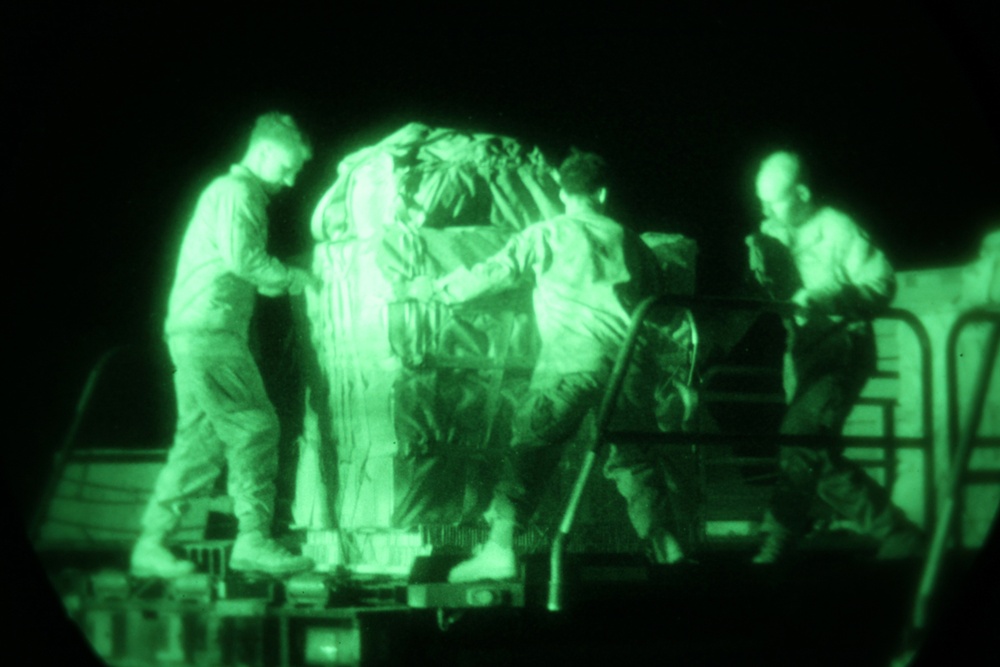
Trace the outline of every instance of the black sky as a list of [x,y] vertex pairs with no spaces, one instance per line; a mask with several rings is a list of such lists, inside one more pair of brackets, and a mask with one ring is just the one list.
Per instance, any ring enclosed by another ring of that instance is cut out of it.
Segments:
[[11,281],[18,389],[14,407],[25,430],[24,447],[7,449],[5,469],[22,497],[45,457],[65,428],[89,364],[108,346],[157,336],[178,235],[200,186],[238,157],[246,129],[258,113],[275,107],[294,113],[315,139],[317,156],[295,191],[277,202],[273,221],[276,252],[287,254],[307,250],[306,219],[341,157],[412,121],[512,135],[538,145],[557,161],[574,145],[606,154],[622,175],[615,202],[618,217],[642,229],[681,231],[701,244],[701,288],[712,293],[726,290],[742,274],[742,237],[756,222],[749,176],[760,152],[778,144],[798,146],[813,162],[830,197],[858,215],[900,269],[952,266],[971,259],[988,224],[1000,225],[1000,165],[989,66],[996,53],[986,11],[973,6],[882,2],[835,4],[763,2],[739,11],[699,2],[697,11],[660,9],[638,16],[622,9],[594,11],[559,6],[546,13],[468,14],[435,12],[307,13],[274,5],[267,12],[93,7],[64,9],[35,4],[5,12],[4,74],[8,140],[16,148],[6,176],[15,240],[8,257],[24,262]]

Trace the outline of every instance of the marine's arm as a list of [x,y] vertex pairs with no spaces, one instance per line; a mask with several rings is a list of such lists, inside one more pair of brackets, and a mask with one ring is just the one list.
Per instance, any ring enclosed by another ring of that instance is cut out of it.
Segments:
[[313,280],[308,272],[297,267],[289,267],[266,252],[268,219],[262,203],[254,200],[241,186],[233,184],[220,190],[216,199],[213,214],[217,216],[217,242],[222,256],[232,273],[254,285],[262,295],[275,296],[288,292],[294,294],[299,293]]
[[830,251],[835,259],[833,280],[822,287],[810,290],[801,290],[792,298],[796,302],[824,313],[869,319],[885,309],[895,296],[896,283],[893,269],[883,253],[872,242],[864,231],[852,223],[845,223],[832,228],[828,234],[830,241]]
[[418,278],[412,282],[409,291],[411,297],[423,300],[434,298],[449,304],[462,303],[484,295],[500,292],[513,287],[533,264],[537,255],[538,233],[537,229],[530,227],[510,239],[502,249],[491,257],[469,268],[460,267],[443,277],[435,281],[425,278]]

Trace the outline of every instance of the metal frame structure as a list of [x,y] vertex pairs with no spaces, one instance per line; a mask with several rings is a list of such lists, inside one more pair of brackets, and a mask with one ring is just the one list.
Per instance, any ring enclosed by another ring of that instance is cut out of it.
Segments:
[[[135,621],[146,613],[162,616],[162,626],[169,630],[163,649],[178,658],[191,650],[189,635],[198,635],[197,644],[210,654],[232,649],[232,642],[245,635],[263,642],[265,631],[276,634],[268,649],[283,666],[297,663],[307,631],[362,637],[373,620],[408,615],[421,608],[425,617],[435,611],[385,594],[373,602],[357,600],[341,606],[309,589],[309,603],[296,602],[296,581],[272,585],[285,592],[285,602],[274,600],[274,593],[244,600],[236,591],[220,594],[216,588],[179,589],[164,600],[150,599],[139,592],[87,601],[88,622],[100,625],[91,629],[105,638],[108,650],[114,650],[124,623]],[[927,522],[935,527],[935,541],[926,562],[916,604],[913,626],[918,630],[924,628],[949,539],[955,536],[954,523],[966,468],[984,407],[1000,335],[1000,310],[984,309],[962,313],[949,334],[947,349],[948,444],[954,454],[949,501],[943,506],[941,518],[935,522],[933,405],[930,342],[925,328],[912,313],[892,308],[882,317],[907,324],[914,333],[919,347],[921,420],[923,431],[920,437],[898,438],[893,428],[892,402],[881,398],[866,401],[882,406],[883,435],[879,437],[843,437],[837,439],[848,447],[882,447],[887,449],[885,459],[868,464],[886,466],[886,484],[891,486],[894,447],[922,448]],[[794,307],[790,304],[749,300],[662,295],[641,303],[598,410],[596,435],[585,456],[551,550],[548,610],[561,611],[565,589],[563,555],[579,503],[601,448],[607,442],[637,442],[667,446],[689,445],[728,445],[737,442],[784,442],[826,444],[832,439],[753,434],[646,433],[610,430],[610,422],[643,323],[654,307],[685,308],[690,312],[715,309],[744,310],[789,315]],[[956,346],[964,327],[981,321],[995,324],[986,347],[986,363],[976,383],[970,414],[964,430],[959,429]],[[55,457],[55,469],[32,529],[35,536],[49,505],[56,481],[68,463],[96,453],[74,451],[76,439],[96,388],[111,359],[123,348],[114,348],[101,357],[89,375],[66,438]],[[475,599],[464,606],[525,606],[505,601],[503,590],[480,586],[471,592],[492,594],[488,600]],[[188,554],[212,569],[210,560],[218,561],[218,573],[197,580],[202,583],[226,579],[224,554],[192,553]],[[520,584],[511,584],[513,595],[524,595]],[[312,587],[329,583],[308,581]],[[263,656],[263,643],[255,649]],[[444,630],[439,612],[438,626]]]
[[73,418],[65,436],[54,456],[52,472],[44,483],[43,492],[35,512],[28,527],[28,536],[32,543],[37,540],[59,483],[67,467],[73,459],[78,432],[87,413],[96,388],[111,360],[120,354],[125,347],[117,346],[106,351],[98,360],[89,373],[83,390],[76,404]]
[[[962,495],[960,491],[965,482],[974,480],[1000,483],[1000,471],[972,471],[967,469],[971,454],[971,448],[967,454],[962,454],[961,447],[984,446],[1000,447],[1000,437],[987,438],[977,434],[985,404],[990,378],[997,357],[997,333],[1000,328],[1000,310],[982,307],[962,312],[954,323],[947,337],[945,353],[945,385],[947,405],[947,437],[949,457],[960,467],[953,468],[963,477],[955,482],[958,493],[956,497],[956,514],[960,516],[962,509]],[[986,345],[985,364],[976,383],[964,433],[960,426],[960,413],[958,380],[958,342],[963,332],[972,324],[994,324]],[[954,523],[954,542],[960,546],[963,542],[961,521]]]
[[[975,446],[993,371],[996,364],[1000,339],[1000,309],[983,307],[966,311],[957,318],[949,332],[946,345],[946,383],[948,447],[952,456],[946,494],[943,502],[940,520],[936,523],[931,545],[927,555],[915,602],[911,632],[918,633],[926,628],[930,617],[933,598],[949,541],[953,537],[956,545],[961,546],[960,522],[956,519],[961,516],[961,498],[969,473],[967,469]],[[994,325],[985,344],[984,364],[980,367],[964,429],[959,429],[960,421],[958,393],[957,344],[960,334],[973,323],[990,323]],[[1000,471],[982,472],[979,477],[1000,482]]]
[[924,468],[925,508],[928,525],[935,525],[933,493],[933,414],[930,339],[924,326],[914,314],[900,309],[890,309],[879,319],[893,319],[907,324],[915,335],[920,349],[921,373],[922,436],[917,438],[898,438],[890,431],[880,438],[838,437],[814,436],[808,437],[771,434],[751,435],[683,433],[652,433],[609,430],[611,418],[623,386],[642,325],[653,308],[659,306],[686,308],[690,310],[746,310],[790,316],[795,312],[795,304],[747,299],[700,297],[666,294],[647,298],[637,308],[625,342],[617,359],[598,412],[594,439],[584,458],[551,548],[548,608],[551,612],[563,609],[564,588],[563,563],[567,539],[572,528],[576,512],[600,449],[609,442],[662,445],[724,445],[736,442],[762,442],[794,444],[800,446],[820,446],[836,442],[855,447],[878,447],[909,446],[923,449],[925,453]]

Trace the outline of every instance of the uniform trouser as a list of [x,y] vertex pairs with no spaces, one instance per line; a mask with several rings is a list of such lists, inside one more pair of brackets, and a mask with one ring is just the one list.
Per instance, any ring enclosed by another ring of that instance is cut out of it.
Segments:
[[[563,374],[536,374],[526,397],[515,412],[513,442],[504,459],[501,475],[488,516],[523,523],[534,513],[570,438],[576,433],[590,410],[599,404],[609,376],[607,372]],[[690,454],[671,456],[647,447],[612,445],[610,455],[604,469],[605,476],[614,481],[627,504],[629,518],[639,537],[646,542],[657,560],[666,560],[666,538],[674,534],[684,550],[692,533],[685,520],[693,516],[690,506],[681,499],[692,499],[690,482],[694,476],[683,474],[691,465]],[[639,394],[630,374],[623,395],[633,417],[629,427],[638,430],[656,422],[651,409],[652,391]]]
[[144,536],[163,538],[178,527],[181,513],[191,499],[208,495],[224,466],[228,467],[228,492],[232,499],[240,531],[269,533],[274,504],[279,424],[276,413],[267,396],[260,373],[246,343],[234,337],[217,335],[209,337],[174,337],[167,341],[173,363],[178,416],[174,441],[142,521]]
[[[818,336],[807,337],[798,330],[790,331],[788,351],[785,356],[785,390],[790,404],[778,432],[784,435],[839,435],[848,415],[875,367],[874,337],[869,325],[854,328],[840,327]],[[886,491],[864,472],[859,465],[843,456],[843,445],[816,448],[784,446],[779,449],[779,477],[772,496],[770,509],[773,519],[793,533],[805,534],[811,526],[810,508],[817,497],[840,516],[857,522],[863,531],[880,540],[907,521],[901,511],[892,504]]]

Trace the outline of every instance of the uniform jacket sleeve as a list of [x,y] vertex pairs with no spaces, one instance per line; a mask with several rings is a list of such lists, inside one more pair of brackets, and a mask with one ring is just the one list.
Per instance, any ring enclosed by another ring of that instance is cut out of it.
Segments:
[[888,307],[895,295],[896,283],[893,269],[883,253],[873,245],[865,232],[851,223],[836,226],[831,235],[831,251],[834,255],[832,283],[809,295],[820,308],[834,314],[869,318],[876,315]]
[[217,241],[221,256],[233,274],[266,291],[286,290],[291,280],[289,269],[277,259],[266,252],[268,219],[263,203],[252,196],[242,184],[234,184],[221,190],[216,202],[217,228]]
[[511,238],[501,250],[493,256],[469,269],[462,266],[435,283],[439,294],[446,303],[461,303],[483,295],[499,292],[510,288],[517,284],[525,273],[539,260],[541,236],[536,225],[528,228]]

